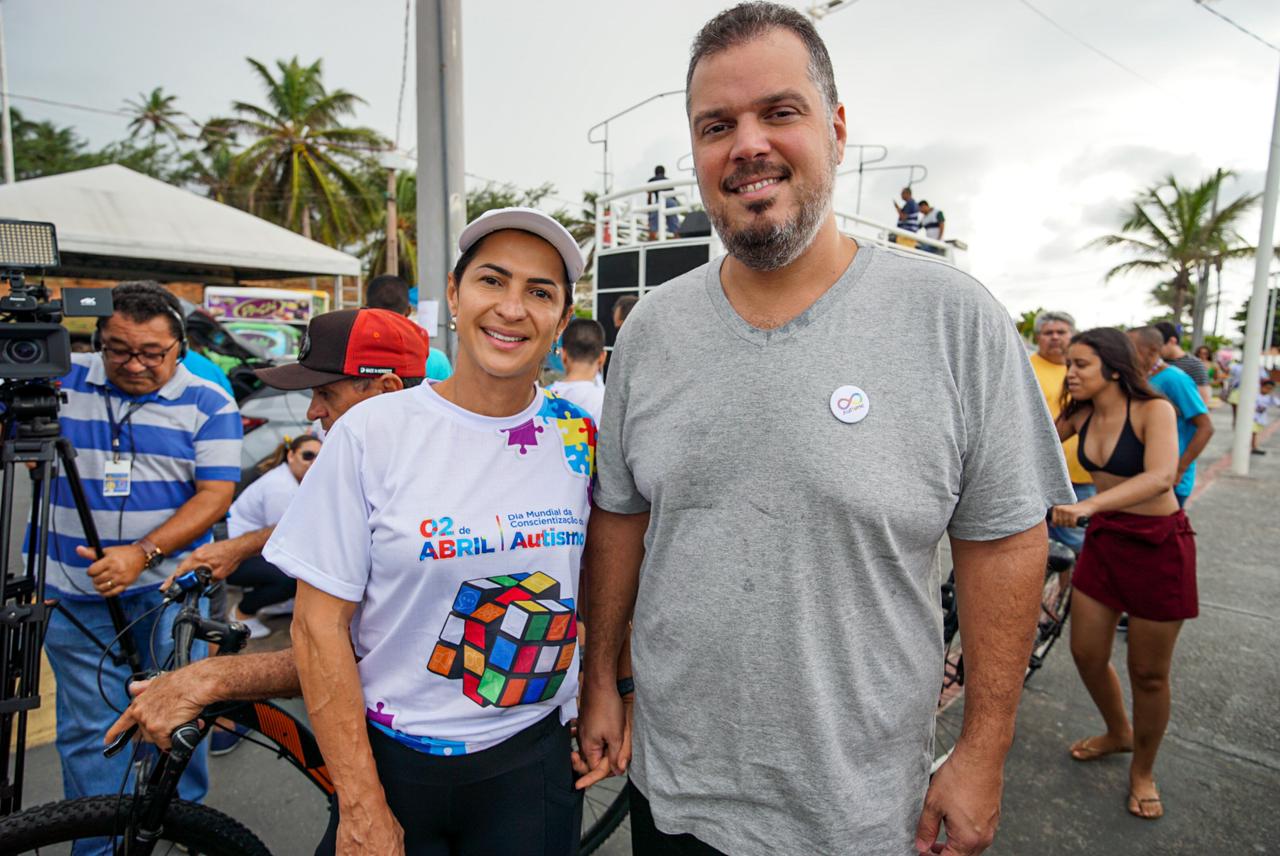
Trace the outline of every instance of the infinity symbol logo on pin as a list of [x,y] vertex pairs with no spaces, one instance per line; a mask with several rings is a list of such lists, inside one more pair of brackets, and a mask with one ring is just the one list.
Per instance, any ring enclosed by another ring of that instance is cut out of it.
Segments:
[[868,414],[870,405],[869,398],[866,393],[857,386],[845,385],[836,389],[832,394],[830,401],[831,412],[840,421],[847,424],[854,424],[863,420]]

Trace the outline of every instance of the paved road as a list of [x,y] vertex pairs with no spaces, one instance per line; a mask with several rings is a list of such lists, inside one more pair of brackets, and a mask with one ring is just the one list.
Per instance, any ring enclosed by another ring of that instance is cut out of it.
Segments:
[[[1026,690],[1020,711],[1017,741],[1009,759],[1002,828],[991,854],[1248,854],[1280,851],[1280,718],[1275,710],[1280,699],[1280,617],[1280,434],[1263,444],[1272,454],[1253,458],[1253,473],[1247,480],[1224,474],[1194,500],[1189,511],[1198,534],[1201,617],[1186,624],[1174,662],[1174,713],[1156,771],[1168,814],[1155,824],[1130,817],[1125,810],[1126,763],[1117,758],[1084,765],[1070,760],[1066,750],[1072,739],[1098,731],[1099,719],[1077,677],[1064,641]],[[310,854],[325,822],[325,802],[285,764],[258,747],[248,746],[212,761],[213,787],[208,802],[241,819],[282,856]],[[58,797],[58,762],[51,746],[31,751],[27,805]],[[1204,458],[1209,465],[1230,450],[1230,413],[1225,407],[1212,414],[1218,432]],[[609,856],[630,852],[625,836],[615,836],[605,851]],[[1123,672],[1124,647],[1116,649],[1116,666]],[[266,641],[283,641],[283,633]]]

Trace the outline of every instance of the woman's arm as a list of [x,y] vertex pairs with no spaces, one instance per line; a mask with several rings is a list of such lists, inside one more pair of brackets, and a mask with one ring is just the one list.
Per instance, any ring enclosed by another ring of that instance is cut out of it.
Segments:
[[1086,410],[1082,409],[1069,416],[1060,415],[1055,422],[1055,427],[1057,430],[1060,441],[1064,442],[1073,436],[1078,433],[1082,418],[1086,415]]
[[1143,416],[1144,426],[1135,425],[1135,430],[1143,427],[1141,438],[1145,446],[1143,472],[1078,504],[1085,516],[1096,512],[1122,510],[1157,496],[1173,488],[1177,480],[1176,474],[1179,459],[1176,415],[1172,405],[1166,400],[1153,400],[1142,403],[1140,410]]
[[403,831],[388,806],[368,741],[363,692],[350,639],[350,622],[357,604],[334,597],[299,579],[291,633],[299,678],[311,724],[337,793],[339,813],[336,854],[342,856],[377,853],[404,856]]

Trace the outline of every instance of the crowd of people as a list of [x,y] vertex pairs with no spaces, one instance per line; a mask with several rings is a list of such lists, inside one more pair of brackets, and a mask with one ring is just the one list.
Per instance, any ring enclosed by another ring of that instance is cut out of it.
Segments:
[[[993,842],[1051,532],[1079,551],[1071,652],[1107,728],[1068,747],[1080,762],[1132,751],[1127,809],[1145,819],[1163,813],[1152,770],[1170,708],[1169,663],[1182,621],[1197,615],[1194,536],[1183,508],[1211,427],[1200,392],[1159,329],[1078,331],[1067,313],[1042,313],[1030,361],[1006,310],[970,275],[911,253],[860,244],[837,230],[830,199],[848,131],[828,52],[809,20],[790,7],[754,1],[717,14],[695,37],[686,79],[690,130],[701,198],[728,254],[614,308],[617,337],[605,384],[604,328],[573,316],[573,292],[586,263],[573,237],[549,215],[523,207],[486,212],[463,229],[446,291],[456,362],[434,377],[428,335],[408,318],[397,281],[371,282],[370,307],[314,317],[294,363],[258,370],[266,385],[310,392],[315,433],[290,439],[268,471],[233,503],[241,427],[231,396],[182,367],[183,324],[174,299],[155,283],[118,286],[115,315],[99,322],[98,353],[75,356],[62,423],[75,437],[107,556],[89,553],[60,480],[48,585],[88,625],[109,639],[108,597],[136,618],[159,601],[166,578],[200,564],[244,591],[234,616],[261,632],[263,611],[292,605],[291,648],[201,661],[123,691],[127,674],[106,660],[104,686],[124,713],[118,720],[97,700],[97,652],[55,615],[47,639],[58,682],[58,743],[68,797],[116,791],[129,773],[125,756],[104,760],[99,747],[131,727],[163,749],[173,728],[221,701],[302,695],[336,792],[319,854],[575,853],[586,786],[628,772],[633,853],[980,853]],[[965,726],[949,758],[930,776],[932,732],[943,657],[935,547],[950,538],[966,664]],[[1122,615],[1128,615],[1133,714],[1127,715],[1109,653]],[[199,800],[208,785],[207,763],[198,752],[181,785],[184,798]],[[168,627],[139,621],[139,648],[167,656]],[[566,377],[548,389],[539,384],[544,360],[559,341]],[[230,538],[212,542],[208,530],[231,509]],[[100,841],[78,843],[76,854],[112,852]]]

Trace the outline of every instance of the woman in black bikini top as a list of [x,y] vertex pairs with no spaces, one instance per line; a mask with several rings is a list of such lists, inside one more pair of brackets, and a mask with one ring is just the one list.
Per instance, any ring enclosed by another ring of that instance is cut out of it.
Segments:
[[1144,468],[1143,462],[1145,446],[1134,431],[1131,418],[1131,399],[1126,399],[1126,416],[1122,430],[1111,456],[1105,464],[1099,465],[1092,462],[1086,455],[1085,450],[1088,427],[1093,416],[1092,410],[1079,429],[1078,436],[1077,456],[1081,465],[1090,473],[1101,472],[1124,478],[1133,477],[1143,472]]
[[[1194,536],[1173,492],[1178,462],[1178,446],[1174,408],[1147,383],[1130,338],[1116,329],[1095,329],[1075,336],[1069,347],[1064,403],[1056,425],[1062,440],[1079,433],[1078,459],[1094,476],[1099,492],[1088,500],[1052,509],[1054,524],[1075,526],[1080,517],[1091,517],[1073,578],[1071,648],[1079,673],[1106,725],[1106,733],[1079,740],[1069,748],[1073,759],[1085,762],[1116,753],[1132,752],[1127,803],[1129,812],[1144,819],[1158,819],[1164,811],[1154,780],[1154,761],[1170,712],[1169,669],[1181,621],[1197,614]],[[1117,623],[1122,612],[1129,615],[1129,663],[1135,713],[1131,726],[1111,655]]]

